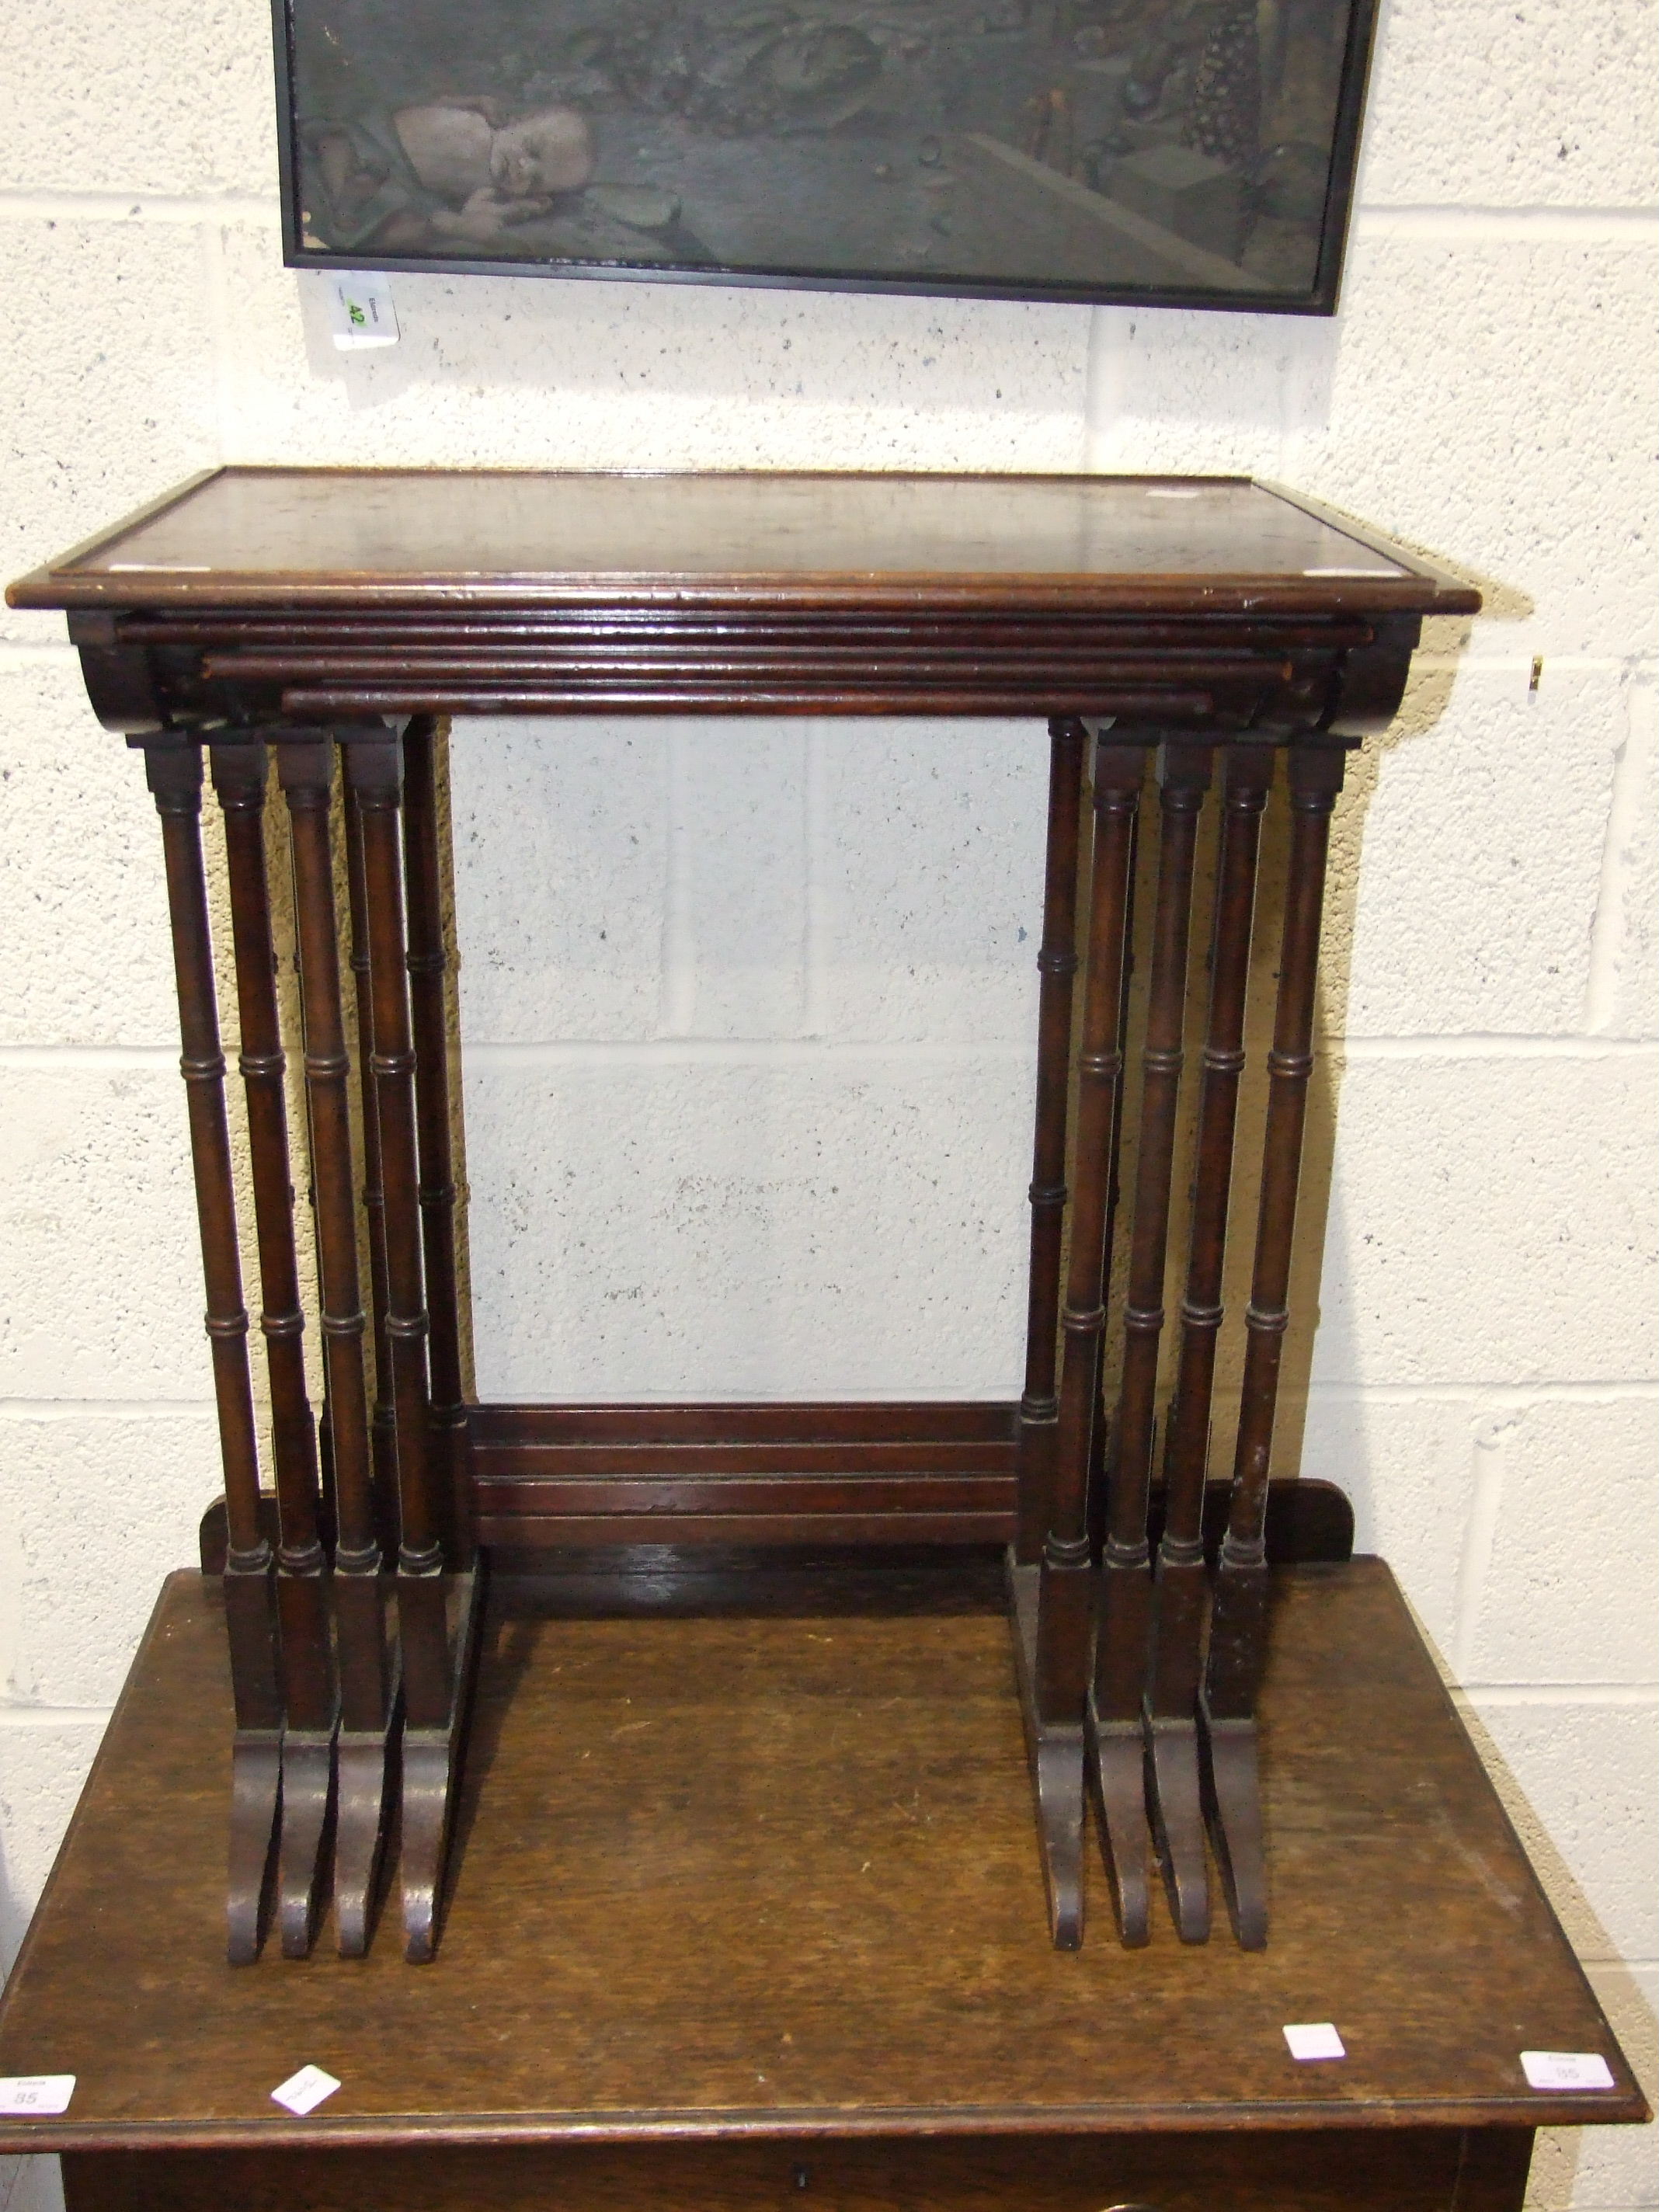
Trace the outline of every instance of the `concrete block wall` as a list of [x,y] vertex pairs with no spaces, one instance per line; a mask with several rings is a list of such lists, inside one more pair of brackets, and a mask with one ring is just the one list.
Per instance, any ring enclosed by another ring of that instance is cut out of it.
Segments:
[[[1497,12],[1472,0],[1396,0],[1384,12],[1343,311],[1334,322],[495,279],[399,281],[404,343],[378,357],[333,353],[316,283],[280,268],[265,9],[249,0],[14,0],[0,92],[0,289],[8,325],[0,568],[10,575],[215,459],[1253,471],[1303,487],[1465,565],[1488,589],[1489,614],[1434,636],[1400,722],[1357,782],[1340,828],[1328,1024],[1341,1035],[1322,1295],[1302,1463],[1343,1482],[1406,1585],[1602,1998],[1653,2081],[1659,1700],[1652,1119],[1659,1038],[1654,553],[1656,9],[1640,0],[1553,0]],[[1030,726],[583,726],[558,737],[507,724],[459,727],[453,750],[478,1382],[489,1392],[1013,1390],[1016,1387],[1043,741]],[[163,1568],[190,1559],[196,1514],[217,1486],[154,822],[135,763],[92,722],[54,619],[0,616],[0,1948],[18,1942]],[[1545,2141],[1530,2201],[1598,2212],[1659,2204],[1651,2139],[1623,2132]],[[0,2179],[20,2211],[56,2201],[50,2160]]]

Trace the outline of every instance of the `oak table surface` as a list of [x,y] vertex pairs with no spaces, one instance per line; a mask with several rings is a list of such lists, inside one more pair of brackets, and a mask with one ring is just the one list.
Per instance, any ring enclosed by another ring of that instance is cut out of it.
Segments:
[[[616,1611],[550,1596],[519,1608],[504,1583],[488,1616],[446,1940],[434,1964],[411,1971],[389,1925],[363,1960],[228,1966],[217,1911],[230,1726],[217,1586],[188,1572],[169,1578],[0,2011],[0,2074],[75,2074],[68,2114],[0,2128],[0,2148],[181,2148],[752,2136],[1509,2127],[1643,2118],[1644,2103],[1382,1563],[1285,1570],[1262,1716],[1274,1931],[1266,1952],[1179,1945],[1161,1904],[1147,1950],[1098,1941],[1070,1955],[1048,1948],[1006,1624],[992,1579],[962,1566],[918,1571],[882,1612],[857,1587],[782,1569],[724,1606]],[[1518,2054],[1534,2049],[1603,2052],[1618,2086],[1597,2094],[1529,2091]],[[309,2119],[283,2115],[270,2091],[307,2063],[336,2074],[343,2087]],[[1286,2051],[1285,2023],[1334,2021],[1346,2059],[1297,2064]]]

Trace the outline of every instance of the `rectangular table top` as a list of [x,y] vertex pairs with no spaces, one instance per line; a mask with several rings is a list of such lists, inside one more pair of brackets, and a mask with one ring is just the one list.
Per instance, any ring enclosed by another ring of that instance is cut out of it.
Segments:
[[[1382,1564],[1284,1570],[1263,1713],[1273,1923],[1266,1952],[1242,1954],[1220,1923],[1206,1948],[1183,1948],[1159,1901],[1149,1948],[1121,1949],[1091,1842],[1091,1924],[1080,1954],[1049,1948],[1006,1625],[993,1570],[932,1567],[896,1582],[771,1568],[699,1603],[494,1601],[487,1620],[447,1925],[435,1964],[409,1967],[390,1923],[361,1963],[336,1958],[326,1929],[310,1962],[224,1963],[222,1907],[230,1719],[218,1585],[187,1573],[169,1579],[0,2010],[0,2074],[74,2074],[75,2095],[63,2118],[0,2123],[0,2150],[848,2134],[1549,2124],[1642,2118],[1644,2101]],[[1528,2089],[1521,2051],[1600,2051],[1617,2086],[1574,2094]],[[307,2120],[286,2116],[270,2092],[308,2063],[343,2086]],[[1282,2027],[1329,2021],[1346,2058],[1297,2063]]]
[[10,586],[11,604],[35,607],[442,605],[757,597],[1004,605],[1023,594],[1054,605],[1344,609],[1474,612],[1480,594],[1396,545],[1310,502],[1249,479],[823,473],[635,474],[236,467],[210,472]]

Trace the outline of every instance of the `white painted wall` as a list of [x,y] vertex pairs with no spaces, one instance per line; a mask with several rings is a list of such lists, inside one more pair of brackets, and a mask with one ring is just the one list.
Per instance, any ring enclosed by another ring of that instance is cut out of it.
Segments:
[[[1659,1602],[1652,1128],[1658,1025],[1653,509],[1656,11],[1650,0],[1396,0],[1384,22],[1343,313],[1334,322],[477,279],[400,281],[404,344],[383,357],[334,355],[314,285],[281,269],[263,0],[9,0],[0,95],[0,261],[8,402],[0,570],[10,575],[214,459],[1247,469],[1286,479],[1466,565],[1488,585],[1490,614],[1438,636],[1377,769],[1354,922],[1323,1299],[1304,1467],[1346,1483],[1434,1638],[1571,1936],[1648,2078],[1659,1976]],[[1015,1388],[1024,1136],[1042,743],[1035,729],[592,726],[552,739],[474,727],[455,742],[481,1380],[487,1389]],[[0,636],[0,1941],[15,1950],[162,1570],[191,1558],[194,1518],[216,1485],[154,819],[136,764],[92,723],[55,620],[8,615]],[[1650,2139],[1624,2132],[1546,2142],[1532,2201],[1606,2211],[1659,2203]],[[11,2202],[56,2202],[55,2172],[39,2161]],[[568,1318],[591,1294],[605,1323],[578,1337]]]

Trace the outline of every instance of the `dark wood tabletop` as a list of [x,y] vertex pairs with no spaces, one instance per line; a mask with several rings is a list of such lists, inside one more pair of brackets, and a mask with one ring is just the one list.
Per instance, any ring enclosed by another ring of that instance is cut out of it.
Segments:
[[670,585],[690,600],[876,601],[1218,609],[1385,607],[1399,611],[1474,612],[1479,595],[1434,566],[1315,503],[1249,479],[752,472],[604,474],[411,470],[314,470],[234,466],[199,477],[11,586],[10,603],[32,607],[428,605],[661,599]]
[[[632,1605],[544,1592],[532,1615],[501,1585],[488,1619],[448,1927],[436,1961],[411,1971],[390,1925],[366,1958],[228,1966],[218,1908],[229,1725],[217,1584],[183,1572],[169,1579],[0,2011],[0,2074],[73,2073],[77,2086],[64,2117],[0,2126],[0,2149],[629,2141],[675,2137],[1507,2128],[1642,2118],[1646,2107],[1383,1565],[1370,1559],[1285,1571],[1262,1719],[1274,1933],[1265,1952],[1180,1945],[1161,1905],[1148,1948],[1050,1949],[997,1577],[961,1563],[895,1579],[775,1568],[682,1592],[637,1583]],[[1529,2090],[1519,2053],[1534,2049],[1602,2052],[1618,2086],[1573,2094]],[[309,2119],[286,2117],[270,2092],[307,2063],[343,2084]],[[1296,2063],[1282,2027],[1331,2021],[1347,2049],[1342,2062]]]

